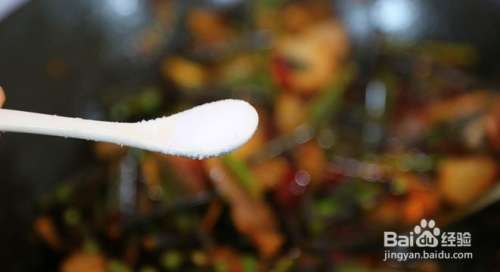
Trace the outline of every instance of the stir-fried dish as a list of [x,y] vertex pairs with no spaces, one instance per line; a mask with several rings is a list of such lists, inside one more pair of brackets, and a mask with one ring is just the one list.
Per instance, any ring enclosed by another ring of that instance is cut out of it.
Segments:
[[[481,209],[499,197],[500,113],[500,93],[484,86],[469,70],[476,60],[475,49],[466,45],[434,42],[407,45],[383,42],[377,45],[379,51],[369,75],[356,59],[346,31],[331,9],[329,1],[302,2],[298,1],[252,1],[251,12],[199,7],[190,9],[184,19],[185,45],[163,57],[158,68],[163,80],[145,86],[132,94],[101,97],[110,121],[134,121],[170,114],[198,104],[223,98],[237,98],[247,100],[258,109],[260,120],[258,130],[247,144],[231,154],[201,161],[163,155],[102,143],[91,144],[95,161],[65,181],[41,201],[34,229],[49,266],[64,272],[83,271],[141,271],[275,271],[366,271],[370,269],[396,269],[392,264],[382,261],[382,234],[384,230],[408,231],[423,218],[434,218],[442,229]],[[425,271],[441,271],[437,261],[412,262],[413,268]],[[144,38],[141,52],[148,55],[158,38],[150,32]],[[158,21],[167,21],[169,6],[158,5]]]

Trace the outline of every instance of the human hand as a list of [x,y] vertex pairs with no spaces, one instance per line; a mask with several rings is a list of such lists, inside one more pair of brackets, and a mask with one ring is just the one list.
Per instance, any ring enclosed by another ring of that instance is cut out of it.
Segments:
[[2,87],[0,87],[0,108],[2,107],[5,100],[5,95]]

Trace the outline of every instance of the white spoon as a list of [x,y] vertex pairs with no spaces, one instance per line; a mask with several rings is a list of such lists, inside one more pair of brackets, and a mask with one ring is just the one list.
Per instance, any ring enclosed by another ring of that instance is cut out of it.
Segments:
[[258,124],[258,116],[256,110],[245,101],[229,99],[205,104],[193,108],[173,115],[152,120],[133,123],[122,123],[88,120],[4,109],[0,109],[0,131],[5,131],[50,135],[107,142],[123,145],[131,146],[161,153],[200,159],[218,155],[232,151],[246,142],[253,134]]

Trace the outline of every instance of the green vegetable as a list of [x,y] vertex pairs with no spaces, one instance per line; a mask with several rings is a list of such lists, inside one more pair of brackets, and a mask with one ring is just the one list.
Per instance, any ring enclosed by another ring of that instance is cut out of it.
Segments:
[[257,268],[257,260],[252,256],[246,255],[241,258],[241,262],[243,269],[244,272],[254,272],[258,271]]
[[260,196],[260,189],[255,181],[255,179],[250,170],[244,161],[240,160],[230,154],[223,157],[223,163],[231,172],[241,184],[244,188],[248,190],[252,195],[256,196]]
[[341,107],[342,103],[342,98],[347,84],[351,81],[354,74],[354,70],[352,67],[348,67],[344,72],[341,77],[328,84],[325,88],[320,94],[315,97],[310,106],[308,119],[310,123],[313,127],[318,127],[324,124],[328,124],[331,120],[335,113],[339,111]]
[[227,272],[230,270],[226,267],[228,266],[223,262],[219,261],[214,264],[214,270],[217,272]]
[[67,225],[73,226],[78,225],[81,220],[81,218],[80,214],[76,209],[72,208],[68,208],[64,213],[64,220]]
[[174,250],[170,250],[163,253],[161,256],[160,262],[162,266],[166,269],[170,270],[174,270],[178,269],[181,265],[183,260],[181,255],[180,252]]
[[334,197],[328,197],[316,201],[314,208],[318,215],[322,217],[326,217],[334,215],[339,209],[339,205],[338,200]]
[[143,90],[137,94],[130,96],[124,98],[116,102],[114,102],[110,110],[110,115],[112,119],[121,121],[126,120],[134,116],[143,115],[147,115],[151,114],[160,109],[162,98],[163,97],[162,92],[158,89],[154,87],[148,87]]
[[64,203],[68,202],[71,196],[72,192],[72,187],[66,183],[62,183],[57,189],[55,193],[56,200],[62,203]]
[[125,264],[122,262],[118,260],[111,260],[108,265],[108,267],[107,272],[132,272],[131,268],[130,268]]
[[284,257],[286,258],[282,258],[279,260],[277,262],[273,269],[270,271],[275,272],[284,272],[291,271],[294,265],[294,263],[293,259]]

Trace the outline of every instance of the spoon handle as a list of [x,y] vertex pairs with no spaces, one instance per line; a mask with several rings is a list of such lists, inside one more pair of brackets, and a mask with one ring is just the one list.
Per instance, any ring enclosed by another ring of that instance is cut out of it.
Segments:
[[134,132],[132,124],[90,120],[37,113],[4,109],[0,109],[0,131],[13,132],[48,135],[66,137],[89,140],[111,142],[121,144],[127,144],[125,135],[129,135]]

